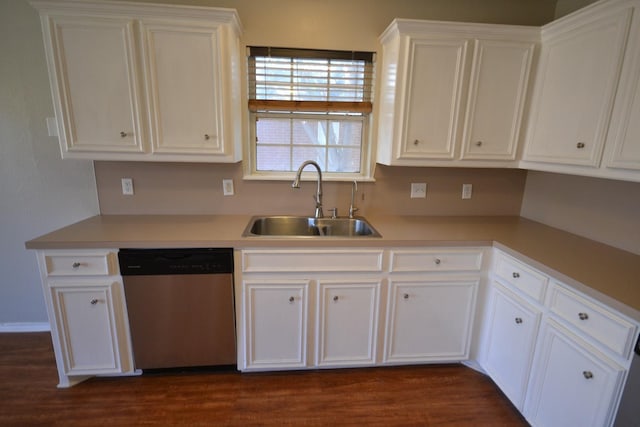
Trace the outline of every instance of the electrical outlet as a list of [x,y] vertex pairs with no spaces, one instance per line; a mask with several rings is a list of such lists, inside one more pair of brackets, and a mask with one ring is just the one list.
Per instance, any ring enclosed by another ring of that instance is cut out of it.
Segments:
[[410,197],[413,198],[426,198],[426,183],[411,183],[411,190]]
[[131,178],[122,178],[121,180],[122,190],[122,194],[125,195],[134,195],[134,191],[133,182]]
[[471,199],[472,195],[472,184],[463,184],[462,187],[462,199]]
[[232,179],[223,179],[222,184],[223,182],[223,195],[226,196],[230,196],[234,195],[234,184]]

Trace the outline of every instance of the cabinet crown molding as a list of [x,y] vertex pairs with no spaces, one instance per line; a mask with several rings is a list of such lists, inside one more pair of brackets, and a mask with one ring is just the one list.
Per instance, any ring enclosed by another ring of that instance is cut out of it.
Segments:
[[442,35],[444,36],[459,35],[473,39],[481,36],[484,38],[503,38],[507,34],[511,40],[524,40],[529,41],[539,39],[540,33],[540,27],[534,26],[506,25],[502,24],[461,22],[451,21],[444,21],[395,18],[378,39],[381,43],[385,43],[389,37],[396,33],[416,37],[427,35],[432,36]]
[[563,17],[556,19],[541,27],[541,40],[544,40],[558,33],[563,33],[572,31],[584,25],[588,22],[605,19],[609,16],[617,14],[622,9],[633,7],[638,7],[638,0],[600,0],[585,7],[577,10]]
[[242,25],[236,10],[231,8],[165,4],[128,2],[105,0],[32,0],[28,2],[42,15],[63,13],[67,16],[71,15],[82,16],[88,14],[95,14],[117,16],[126,15],[135,19],[168,17],[173,20],[180,19],[199,20],[213,24],[228,24],[239,35],[243,33]]

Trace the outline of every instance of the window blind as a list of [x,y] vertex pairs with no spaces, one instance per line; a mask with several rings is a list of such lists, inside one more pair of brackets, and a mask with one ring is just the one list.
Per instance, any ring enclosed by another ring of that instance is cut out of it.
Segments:
[[248,64],[249,86],[249,110],[254,111],[324,112],[339,112],[347,114],[366,114],[372,111],[371,97],[373,74],[373,52],[356,52],[259,47],[250,47]]

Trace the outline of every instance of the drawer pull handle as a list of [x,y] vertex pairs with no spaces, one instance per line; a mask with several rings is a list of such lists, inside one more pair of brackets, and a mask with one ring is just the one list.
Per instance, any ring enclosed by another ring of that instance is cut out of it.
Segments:
[[405,293],[404,295],[403,293],[403,299],[408,300],[409,298],[409,294]]
[[120,134],[121,138],[123,138],[127,137],[127,133],[123,131],[121,131]]
[[591,371],[583,371],[583,375],[585,379],[592,379],[594,375],[593,374]]
[[483,143],[482,141],[478,141],[474,144],[478,147],[481,147]]
[[581,312],[579,314],[578,312],[579,319],[582,320],[587,320],[589,317],[587,313]]
[[340,299],[339,298],[337,295],[333,297],[333,301],[336,302]]
[[580,149],[584,148],[585,147],[585,143],[583,142],[578,142],[576,145],[577,148]]
[[512,275],[513,278],[519,278],[520,276],[521,275],[517,272],[513,272]]
[[209,140],[211,138],[209,134],[204,134],[204,138],[205,140]]
[[441,259],[437,258],[436,259],[435,257],[434,262],[436,265],[440,265],[441,263]]
[[91,305],[95,305],[100,301],[97,299],[92,299],[90,302]]
[[290,296],[288,300],[290,302],[288,303],[293,303],[295,300],[294,296]]
[[74,269],[78,269],[82,264],[79,262],[75,262],[72,264],[72,268]]
[[515,323],[518,324],[522,324],[523,322],[522,318],[516,317],[515,319]]

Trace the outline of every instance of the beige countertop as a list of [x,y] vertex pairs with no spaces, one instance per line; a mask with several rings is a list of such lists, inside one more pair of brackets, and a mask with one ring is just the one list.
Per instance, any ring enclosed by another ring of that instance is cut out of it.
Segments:
[[640,321],[640,256],[523,218],[510,216],[464,217],[382,216],[367,216],[367,220],[381,233],[381,238],[362,237],[358,238],[317,237],[301,238],[241,237],[251,217],[247,215],[108,215],[92,217],[26,242],[27,249],[142,248],[217,247],[248,248],[253,247],[334,247],[461,246],[494,246],[518,257],[562,281],[610,305],[633,318]]

